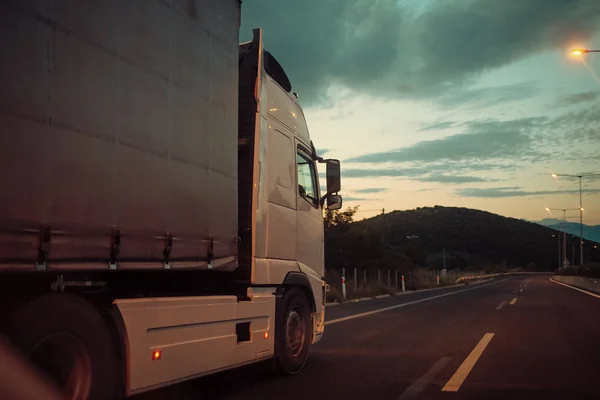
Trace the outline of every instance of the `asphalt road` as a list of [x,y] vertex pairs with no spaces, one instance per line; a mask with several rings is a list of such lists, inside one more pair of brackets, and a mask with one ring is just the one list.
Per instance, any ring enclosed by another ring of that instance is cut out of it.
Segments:
[[136,400],[179,399],[183,400],[200,399],[378,399],[563,399],[600,398],[600,299],[551,282],[546,276],[500,279],[477,285],[410,294],[328,308],[326,332],[321,342],[313,347],[310,359],[303,372],[293,377],[279,377],[270,373],[266,364],[251,366],[195,380],[136,397]]

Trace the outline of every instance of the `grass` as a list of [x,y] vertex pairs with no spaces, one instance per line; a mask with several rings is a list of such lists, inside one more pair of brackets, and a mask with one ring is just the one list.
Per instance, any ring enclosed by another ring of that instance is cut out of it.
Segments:
[[[388,284],[387,271],[382,271],[380,283],[376,277],[369,279],[365,282],[359,274],[358,285],[354,285],[353,277],[346,276],[346,300],[350,300],[367,297],[373,297],[385,294],[393,295],[397,292],[401,291],[401,275],[398,276],[398,288],[395,287],[395,275],[391,273],[391,288]],[[426,289],[446,286],[454,284],[456,276],[449,276],[444,279],[440,278],[440,284],[437,283],[437,276],[435,272],[423,269],[415,269],[410,276],[405,277],[405,287],[407,291],[412,290]],[[331,286],[327,294],[327,302],[343,302],[342,283],[342,278],[339,270],[329,270],[326,274],[326,282]]]

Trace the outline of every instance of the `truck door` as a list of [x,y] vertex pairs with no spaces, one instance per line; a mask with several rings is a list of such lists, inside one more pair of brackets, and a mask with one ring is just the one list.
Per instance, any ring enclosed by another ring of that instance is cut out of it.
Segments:
[[320,276],[324,276],[323,265],[323,220],[322,211],[320,205],[320,192],[318,184],[316,164],[310,155],[310,152],[301,145],[297,147],[296,161],[297,165],[297,260],[310,268]]

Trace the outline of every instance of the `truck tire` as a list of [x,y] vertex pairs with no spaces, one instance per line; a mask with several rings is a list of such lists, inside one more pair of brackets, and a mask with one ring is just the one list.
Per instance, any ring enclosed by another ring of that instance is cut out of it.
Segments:
[[52,293],[35,299],[17,309],[10,327],[11,340],[22,352],[26,357],[52,378],[68,399],[77,400],[111,400],[117,397],[118,380],[117,375],[117,361],[114,344],[105,321],[96,309],[88,302],[74,295]]
[[284,294],[281,304],[281,311],[276,322],[275,343],[275,358],[277,370],[287,375],[292,375],[301,371],[307,361],[309,349],[312,339],[313,332],[311,310],[308,300],[302,290],[295,288],[291,288]]

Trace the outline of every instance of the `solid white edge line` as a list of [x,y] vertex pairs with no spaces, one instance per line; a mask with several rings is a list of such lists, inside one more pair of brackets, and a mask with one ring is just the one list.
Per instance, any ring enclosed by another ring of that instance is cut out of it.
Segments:
[[470,291],[479,289],[501,283],[505,282],[510,279],[504,279],[489,284],[483,285],[479,285],[475,287],[470,288],[454,292],[446,293],[444,294],[426,298],[413,301],[383,308],[369,311],[344,317],[339,318],[325,322],[325,325],[329,325],[345,321],[363,317],[386,311],[408,306],[440,298],[458,294]]
[[596,294],[592,292],[587,291],[571,285],[554,280],[555,279],[550,278],[550,281],[564,286],[572,289],[589,295],[600,299],[600,295]]

